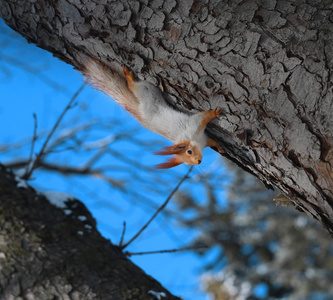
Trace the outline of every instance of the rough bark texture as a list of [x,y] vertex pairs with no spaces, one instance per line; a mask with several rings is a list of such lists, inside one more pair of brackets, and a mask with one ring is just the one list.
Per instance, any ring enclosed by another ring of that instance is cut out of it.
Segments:
[[90,299],[110,299],[114,300],[133,299],[145,299],[150,300],[157,299],[148,291],[162,292],[166,293],[168,299],[179,299],[168,292],[156,281],[128,260],[119,248],[103,238],[97,231],[95,221],[82,203],[77,200],[69,200],[65,211],[49,203],[43,195],[37,193],[31,187],[23,188],[16,182],[13,175],[0,165],[0,299],[8,300],[15,299],[43,300],[50,299],[71,299],[75,300]]
[[208,130],[226,150],[225,156],[231,159],[269,185],[274,185],[291,198],[295,206],[315,218],[332,234],[333,230],[333,198],[332,155],[333,110],[332,103],[333,25],[333,6],[330,1],[290,1],[258,0],[240,1],[202,0],[104,1],[75,0],[39,1],[0,0],[1,17],[15,30],[19,32],[30,41],[47,50],[79,69],[85,55],[94,56],[118,69],[121,63],[130,66],[139,75],[153,81],[152,73],[163,79],[167,91],[177,106],[190,111],[207,109],[213,106],[221,106],[225,111],[225,116]]

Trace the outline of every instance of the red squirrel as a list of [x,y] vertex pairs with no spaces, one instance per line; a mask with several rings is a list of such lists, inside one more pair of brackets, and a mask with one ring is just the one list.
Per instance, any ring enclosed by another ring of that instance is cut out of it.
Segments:
[[131,114],[145,127],[150,130],[163,136],[175,144],[165,147],[160,151],[153,153],[159,155],[175,155],[165,162],[154,167],[158,169],[165,169],[174,167],[183,163],[189,165],[196,165],[202,163],[202,150],[206,147],[216,147],[220,153],[223,153],[222,147],[204,133],[207,124],[212,120],[222,115],[222,109],[218,108],[189,115],[174,109],[167,103],[160,89],[147,81],[137,80],[129,69],[123,65],[123,76],[103,63],[96,60],[90,59],[85,63],[83,74],[87,77],[90,84],[102,91],[112,98]]

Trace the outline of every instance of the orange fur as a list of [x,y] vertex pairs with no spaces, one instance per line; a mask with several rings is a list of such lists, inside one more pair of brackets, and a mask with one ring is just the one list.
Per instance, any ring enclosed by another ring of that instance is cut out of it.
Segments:
[[129,71],[129,69],[124,64],[123,69],[123,74],[125,75],[127,82],[128,86],[130,90],[134,95],[135,92],[135,80],[133,74],[133,72]]
[[209,122],[215,118],[221,116],[222,114],[222,109],[220,108],[215,108],[214,110],[210,110],[202,112],[201,113],[203,116],[203,118],[199,127],[198,128],[197,132],[201,132],[201,131],[205,130],[206,127]]
[[184,142],[170,146],[168,146],[161,148],[164,150],[160,151],[154,152],[155,155],[166,155],[179,154],[184,151],[187,146],[189,145],[190,141],[186,141]]
[[[100,90],[112,98],[126,110],[130,113],[141,122],[141,118],[139,114],[139,101],[129,88],[127,85],[126,79],[122,76],[115,70],[111,68],[107,65],[101,62],[94,59],[89,59],[86,64],[84,70],[82,71],[84,76],[88,77],[88,83]],[[132,76],[133,79],[133,73]]]
[[174,157],[168,160],[169,161],[153,166],[157,169],[166,169],[174,167],[180,165],[182,162],[176,159],[178,158]]
[[170,140],[174,145],[165,147],[153,154],[160,155],[174,155],[174,157],[163,163],[156,166],[157,169],[165,169],[175,167],[182,163],[189,165],[196,165],[201,163],[202,159],[202,150],[206,147],[216,147],[221,154],[224,150],[214,141],[208,137],[204,131],[208,123],[213,119],[222,115],[222,108],[217,108],[191,115],[175,110],[169,105],[160,89],[147,81],[137,80],[129,69],[123,65],[123,75],[102,62],[92,59],[86,61],[83,73],[88,79],[88,82],[105,93],[112,98],[135,117],[144,126],[152,131],[161,135]]
[[[184,163],[188,165],[193,165],[200,164],[202,159],[202,152],[197,146],[193,145],[192,146],[189,140],[172,146],[168,146],[163,148],[162,151],[154,152],[154,154],[159,155],[174,155],[174,158],[168,160],[165,164],[158,165],[158,168],[161,168],[161,165],[163,166],[167,166],[171,165],[175,166],[181,163]],[[177,162],[177,164],[173,165],[174,162]],[[188,152],[191,151],[191,154]]]
[[217,142],[210,138],[208,138],[207,141],[206,147],[212,147],[217,148],[217,149],[219,153],[224,153],[224,150],[223,149]]

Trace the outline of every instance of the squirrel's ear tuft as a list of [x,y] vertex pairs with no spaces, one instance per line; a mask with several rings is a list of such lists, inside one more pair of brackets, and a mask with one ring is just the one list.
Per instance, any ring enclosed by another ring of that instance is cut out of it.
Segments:
[[175,167],[181,164],[183,162],[178,161],[175,157],[170,159],[167,162],[159,164],[154,166],[157,169],[168,169],[174,167]]
[[179,154],[185,151],[185,150],[188,146],[190,142],[191,141],[186,141],[184,142],[170,146],[163,147],[161,151],[154,152],[155,155],[168,155]]

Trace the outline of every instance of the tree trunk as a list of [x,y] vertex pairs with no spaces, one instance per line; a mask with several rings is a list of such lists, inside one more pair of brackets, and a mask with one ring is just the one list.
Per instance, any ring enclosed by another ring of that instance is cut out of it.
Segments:
[[225,156],[259,178],[267,185],[275,186],[292,199],[293,204],[319,221],[329,233],[333,235],[333,199],[332,155],[333,110],[332,103],[333,26],[333,5],[326,1],[269,1],[171,0],[139,1],[133,0],[95,3],[87,0],[78,1],[34,1],[0,0],[1,17],[15,30],[23,35],[26,39],[51,52],[61,59],[80,69],[85,55],[98,58],[117,69],[122,64],[128,65],[137,73],[149,80],[154,80],[150,75],[155,74],[162,78],[166,89],[177,107],[193,112],[220,105],[224,110],[226,115],[209,127],[209,132],[226,150]]
[[128,260],[119,248],[113,245],[98,233],[95,221],[82,203],[77,200],[67,200],[65,211],[49,203],[43,195],[39,194],[30,187],[22,187],[22,182],[18,184],[10,172],[0,165],[0,299],[8,300],[15,299],[36,299],[40,300],[53,299],[101,299],[105,300],[142,299],[152,300],[157,298],[149,291],[160,293],[164,292],[167,299],[180,299],[173,296],[156,281]]

